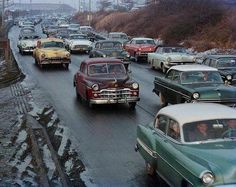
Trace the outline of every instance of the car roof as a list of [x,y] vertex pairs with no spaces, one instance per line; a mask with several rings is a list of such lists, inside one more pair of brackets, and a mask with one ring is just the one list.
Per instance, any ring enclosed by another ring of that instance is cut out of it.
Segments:
[[128,35],[126,33],[122,32],[110,32],[109,35],[112,34],[119,34]]
[[100,41],[95,42],[98,43],[118,43],[122,44],[120,41],[116,40],[102,40]]
[[139,37],[135,38],[132,38],[132,40],[154,40],[151,38]]
[[193,64],[191,65],[180,65],[172,66],[169,70],[175,69],[174,70],[185,72],[183,71],[219,71],[215,68],[204,65],[197,64]]
[[175,120],[181,125],[188,123],[199,121],[217,119],[229,119],[236,118],[236,110],[230,107],[224,105],[212,103],[187,103],[183,104],[177,104],[165,107],[161,109],[158,113],[158,115],[161,114],[166,115],[171,117]]
[[42,39],[38,40],[42,42],[41,43],[52,41],[55,41],[62,42],[64,41],[58,38],[44,38]]
[[101,63],[109,63],[107,62],[112,63],[122,63],[122,61],[118,59],[112,58],[90,58],[85,60],[82,62],[86,64],[90,65],[88,64]]
[[223,58],[232,58],[232,57],[236,58],[236,55],[226,55],[220,54],[222,55],[209,55],[204,58],[212,58],[216,59]]

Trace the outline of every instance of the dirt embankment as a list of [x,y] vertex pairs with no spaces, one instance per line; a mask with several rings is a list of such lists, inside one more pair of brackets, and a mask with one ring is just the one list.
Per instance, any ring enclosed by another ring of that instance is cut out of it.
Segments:
[[[235,16],[236,7],[230,6],[219,0],[160,0],[159,3],[145,8],[141,10],[132,12],[98,12],[93,14],[93,19],[91,24],[96,30],[117,31],[121,31],[126,33],[131,36],[144,36],[156,38],[160,37],[167,43],[173,44],[183,42],[188,47],[193,47],[199,51],[207,50],[213,48],[236,48],[236,14]],[[88,24],[87,19],[87,13],[83,13],[81,14],[77,14],[75,18],[82,24]]]

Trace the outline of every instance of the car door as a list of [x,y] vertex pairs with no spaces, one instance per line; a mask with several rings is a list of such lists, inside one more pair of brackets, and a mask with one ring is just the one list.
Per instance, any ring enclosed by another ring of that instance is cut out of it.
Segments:
[[171,136],[172,132],[172,124],[177,124],[179,129],[180,128],[178,123],[174,120],[167,116],[163,115],[158,118],[163,129],[162,130],[162,136],[157,136],[156,143],[156,149],[158,153],[157,166],[157,172],[166,182],[172,186],[181,186],[181,177],[182,177],[178,170],[178,164],[176,156],[177,153],[179,155],[174,144],[180,144],[180,139],[174,138]]
[[162,85],[163,89],[162,93],[164,97],[168,103],[175,103],[177,95],[176,96],[175,86],[175,82],[173,81],[176,71],[177,70],[169,70],[164,79],[166,81],[162,82],[165,84]]
[[78,73],[77,74],[77,91],[79,92],[80,96],[84,98],[85,100],[86,98],[86,81],[85,81],[87,66],[85,63],[82,63],[80,67],[80,69]]

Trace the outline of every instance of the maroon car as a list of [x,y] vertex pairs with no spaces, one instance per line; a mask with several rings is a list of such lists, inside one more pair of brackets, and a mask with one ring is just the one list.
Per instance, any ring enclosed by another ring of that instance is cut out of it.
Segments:
[[86,100],[91,107],[94,104],[105,104],[124,103],[128,103],[131,109],[135,109],[136,102],[140,100],[139,95],[139,84],[130,78],[126,69],[124,65],[121,60],[112,58],[93,58],[85,60],[81,63],[79,71],[74,75],[74,85],[76,89],[76,93],[78,98]]

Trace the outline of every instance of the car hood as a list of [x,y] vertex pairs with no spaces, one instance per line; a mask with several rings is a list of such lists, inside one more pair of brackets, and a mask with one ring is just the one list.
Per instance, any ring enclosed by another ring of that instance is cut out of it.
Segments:
[[224,142],[205,143],[194,145],[183,146],[182,149],[182,153],[186,155],[188,157],[193,161],[203,166],[208,170],[212,171],[214,175],[218,175],[217,178],[222,180],[223,178],[224,183],[236,183],[236,157],[233,155],[236,155],[236,142],[234,141],[222,141]]
[[94,83],[98,83],[101,88],[112,87],[117,87],[115,86],[121,87],[129,80],[129,76],[126,74],[108,74],[104,75],[95,75],[90,77],[89,80]]
[[87,40],[71,40],[69,41],[71,45],[90,45],[93,43],[91,41]]
[[19,43],[19,45],[32,46],[34,46],[34,48],[37,44],[37,40],[20,40]]
[[183,53],[170,53],[172,54],[168,53],[165,53],[166,58],[170,58],[172,62],[173,61],[195,61],[195,59],[193,55],[191,55]]
[[229,102],[236,101],[236,88],[232,86],[228,86],[223,84],[208,84],[204,83],[206,84],[193,84],[186,86],[193,89],[194,91],[199,93],[200,95],[200,96],[199,100],[206,100],[210,101],[210,100],[214,101],[215,100],[219,101],[223,100],[227,101],[228,100]]
[[53,57],[51,58],[56,57],[62,57],[67,56],[65,55],[70,53],[64,49],[58,48],[47,48],[45,49],[41,49],[41,53],[43,53],[47,56],[45,57],[50,57],[48,58]]

